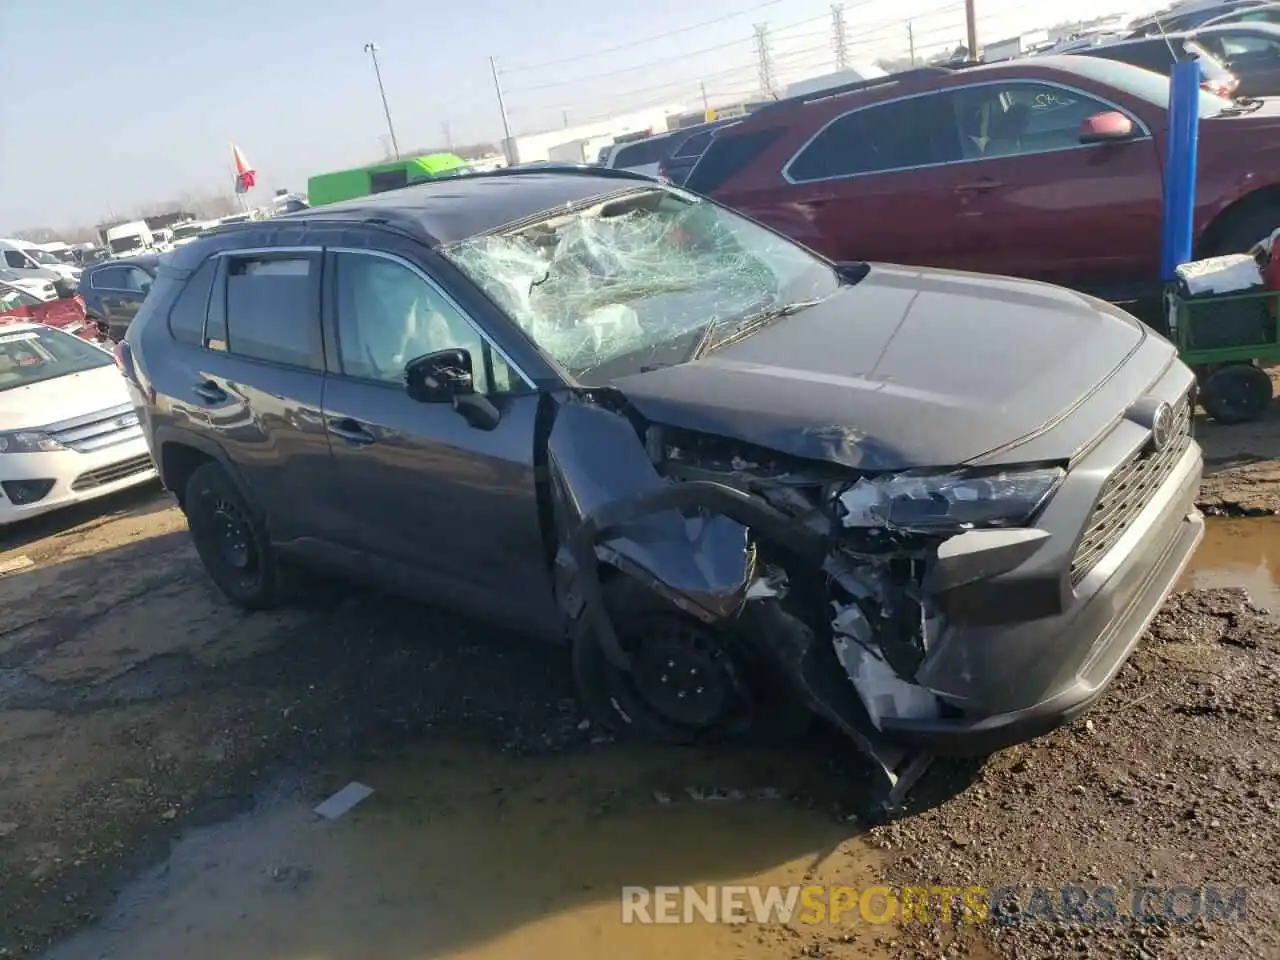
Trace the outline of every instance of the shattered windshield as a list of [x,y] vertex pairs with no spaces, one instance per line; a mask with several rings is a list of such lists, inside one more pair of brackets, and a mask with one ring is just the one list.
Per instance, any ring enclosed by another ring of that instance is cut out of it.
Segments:
[[591,205],[500,233],[474,237],[442,251],[514,319],[539,347],[581,382],[597,382],[642,371],[648,365],[679,363],[758,318],[830,296],[841,283],[831,266],[797,245],[749,221],[685,192],[648,187],[593,201]]

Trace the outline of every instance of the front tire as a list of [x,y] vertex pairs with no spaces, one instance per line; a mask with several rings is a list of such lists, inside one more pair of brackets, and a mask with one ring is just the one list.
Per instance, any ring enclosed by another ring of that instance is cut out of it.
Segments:
[[811,713],[779,679],[777,670],[749,655],[741,640],[725,627],[707,625],[680,610],[641,583],[623,575],[612,578],[603,585],[604,601],[619,641],[632,660],[632,672],[621,671],[610,662],[593,631],[582,624],[573,639],[572,664],[574,682],[582,708],[592,722],[629,740],[667,745],[685,745],[707,741],[761,744],[794,741],[808,729]]
[[192,538],[205,568],[223,594],[234,604],[248,610],[270,609],[280,601],[280,571],[264,525],[258,519],[224,469],[218,463],[207,463],[196,469],[187,483],[183,504]]

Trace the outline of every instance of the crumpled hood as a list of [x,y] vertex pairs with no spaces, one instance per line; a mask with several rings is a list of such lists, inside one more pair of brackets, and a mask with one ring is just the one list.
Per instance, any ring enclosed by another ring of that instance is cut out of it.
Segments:
[[0,432],[44,426],[119,406],[130,402],[126,381],[114,365],[101,367],[24,386],[0,389]]
[[739,343],[713,351],[701,360],[617,379],[613,383],[646,419],[739,440],[788,454],[869,470],[955,466],[1048,429],[1108,379],[1145,340],[1147,329],[1119,309],[1064,288],[1022,280],[931,269],[875,265],[866,278],[813,307],[776,322]]

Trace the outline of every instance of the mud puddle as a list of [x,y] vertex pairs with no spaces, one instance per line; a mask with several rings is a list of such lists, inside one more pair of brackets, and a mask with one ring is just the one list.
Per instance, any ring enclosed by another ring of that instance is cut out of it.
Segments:
[[[252,813],[219,825],[192,829],[173,846],[169,859],[127,887],[100,924],[47,953],[48,960],[85,960],[102,957],[264,960],[459,957],[754,958],[798,955],[884,957],[892,930],[851,921],[821,927],[799,923],[635,925],[622,923],[623,886],[735,884],[870,884],[880,871],[880,856],[835,815],[821,783],[796,789],[798,781],[814,778],[815,758],[796,754],[648,751],[603,747],[572,755],[522,758],[457,743],[352,762],[316,779],[277,783]],[[316,803],[352,778],[373,787],[375,793],[336,821],[324,821],[311,811]]]
[[1268,518],[1212,518],[1208,521],[1205,536],[1179,588],[1184,590],[1241,587],[1245,589],[1254,603],[1276,613],[1280,613],[1280,517]]

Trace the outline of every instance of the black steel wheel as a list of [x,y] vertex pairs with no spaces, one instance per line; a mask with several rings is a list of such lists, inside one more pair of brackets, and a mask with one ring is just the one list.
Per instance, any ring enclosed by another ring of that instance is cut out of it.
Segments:
[[1264,413],[1273,398],[1273,384],[1267,372],[1251,364],[1233,364],[1220,367],[1208,375],[1202,383],[1200,402],[1205,411],[1215,420],[1224,424],[1236,424],[1252,421]]
[[206,569],[221,591],[234,603],[247,609],[263,609],[275,606],[279,598],[279,572],[265,529],[223,468],[218,463],[208,463],[198,468],[189,479],[183,500],[183,506],[194,543]]
[[[621,645],[631,659],[632,671],[622,671],[609,661],[593,632],[584,627],[575,634],[572,655],[575,685],[585,713],[595,723],[628,738],[649,743],[684,744],[706,741],[777,742],[784,726],[792,740],[807,728],[808,708],[793,701],[789,690],[780,683],[776,671],[759,662],[730,630],[704,623],[674,606],[640,582],[619,575],[604,583],[605,601]],[[807,722],[796,722],[795,713]]]

